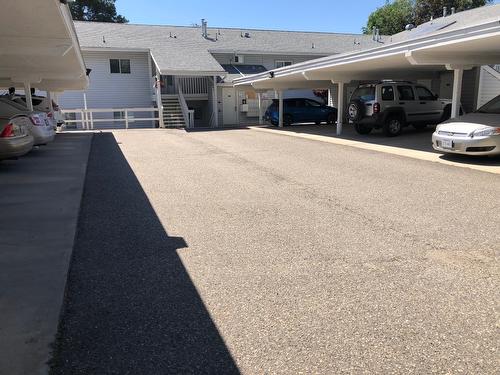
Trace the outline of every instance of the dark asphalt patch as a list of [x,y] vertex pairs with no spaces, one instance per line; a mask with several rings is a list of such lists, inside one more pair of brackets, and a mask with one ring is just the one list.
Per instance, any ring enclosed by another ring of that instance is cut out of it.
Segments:
[[94,137],[90,156],[75,245],[68,279],[66,297],[51,366],[51,374],[110,374],[239,373],[238,369],[217,330],[178,255],[176,250],[188,246],[182,238],[170,237],[163,227],[140,184],[122,153],[112,133],[102,133]]

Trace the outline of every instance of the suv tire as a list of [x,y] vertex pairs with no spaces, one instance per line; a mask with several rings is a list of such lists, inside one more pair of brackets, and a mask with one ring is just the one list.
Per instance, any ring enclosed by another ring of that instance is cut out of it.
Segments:
[[337,118],[336,114],[332,113],[331,112],[328,116],[327,120],[327,124],[335,124],[335,123],[337,119]]
[[293,119],[291,115],[287,114],[285,116],[284,114],[283,121],[283,126],[288,126],[292,125],[293,121]]
[[356,123],[354,125],[355,130],[358,134],[363,135],[369,134],[372,130],[372,127],[367,126],[362,124]]
[[383,131],[386,136],[390,137],[394,137],[399,135],[402,131],[402,129],[404,125],[402,117],[399,115],[389,115],[386,120],[383,126]]
[[441,122],[445,121],[451,118],[451,109],[452,109],[451,105],[448,105],[444,108],[442,118],[441,117]]
[[354,100],[349,103],[348,110],[348,116],[351,121],[355,122],[359,121],[364,118],[365,112],[365,106],[363,102],[359,100]]

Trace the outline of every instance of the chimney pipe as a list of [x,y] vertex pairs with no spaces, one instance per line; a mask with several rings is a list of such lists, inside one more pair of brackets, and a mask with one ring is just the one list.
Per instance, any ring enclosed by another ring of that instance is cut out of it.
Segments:
[[202,27],[201,25],[202,29],[202,36],[205,38],[209,37],[208,36],[207,25],[207,21],[204,19],[202,19],[201,21]]
[[373,26],[372,31],[372,40],[375,41],[376,35],[376,28],[377,27]]
[[447,7],[443,7],[443,17],[446,17],[447,15]]
[[451,15],[455,14],[456,9],[454,8],[456,7],[452,7],[451,10]]

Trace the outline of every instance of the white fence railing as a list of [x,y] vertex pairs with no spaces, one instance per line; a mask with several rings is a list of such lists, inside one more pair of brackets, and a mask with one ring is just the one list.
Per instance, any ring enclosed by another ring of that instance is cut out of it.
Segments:
[[[136,122],[152,122],[151,127],[156,127],[156,121],[160,122],[161,118],[159,108],[149,107],[147,108],[123,108],[73,109],[69,109],[61,111],[66,117],[65,122],[67,124],[81,124],[81,129],[88,130],[99,128],[99,124],[122,123],[125,129],[128,129],[134,126]],[[136,113],[143,113],[152,112],[152,115],[148,117],[137,117],[133,115]],[[99,114],[111,114],[113,117],[99,117]],[[115,117],[116,112],[120,114],[119,117]],[[67,114],[74,114],[74,116],[66,116]],[[158,112],[158,116],[155,116],[154,112]],[[81,118],[77,118],[77,113]]]
[[178,91],[181,87],[183,92],[186,96],[192,95],[207,95],[209,87],[207,77],[185,77],[181,76],[177,77],[178,87]]
[[178,88],[178,92],[179,92],[178,96],[184,118],[186,123],[186,127],[189,128],[193,128],[194,126],[194,110],[190,110],[187,105],[187,103],[184,97],[183,90],[181,85],[179,85]]

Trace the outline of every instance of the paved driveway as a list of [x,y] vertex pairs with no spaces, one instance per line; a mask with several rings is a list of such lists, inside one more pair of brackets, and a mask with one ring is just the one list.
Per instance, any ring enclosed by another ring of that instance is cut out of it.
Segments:
[[499,286],[498,262],[500,215],[500,177],[494,174],[305,139],[250,130],[235,130],[187,133],[181,130],[127,131],[98,134],[94,137],[62,320],[53,365],[53,374],[280,373],[495,373],[498,367],[498,316],[496,312]]

